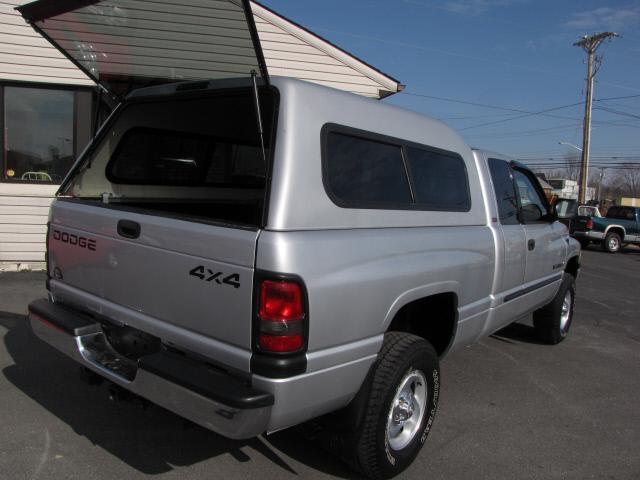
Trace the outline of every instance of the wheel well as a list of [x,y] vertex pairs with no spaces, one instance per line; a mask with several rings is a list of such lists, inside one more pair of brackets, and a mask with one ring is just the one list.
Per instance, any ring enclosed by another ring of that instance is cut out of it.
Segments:
[[625,236],[625,233],[623,229],[618,227],[613,227],[606,231],[607,234],[614,232],[612,233],[617,233],[620,237],[621,240],[623,240]]
[[580,267],[579,257],[575,256],[574,255],[567,263],[566,267],[564,271],[570,274],[575,278],[577,278],[577,277]]
[[387,331],[399,331],[413,334],[421,337],[430,342],[440,357],[447,351],[455,333],[457,322],[457,296],[450,292],[433,295],[411,302],[401,308],[396,314]]

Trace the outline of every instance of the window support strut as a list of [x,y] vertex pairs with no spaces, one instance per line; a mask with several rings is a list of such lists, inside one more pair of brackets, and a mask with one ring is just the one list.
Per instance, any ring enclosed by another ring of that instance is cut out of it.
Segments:
[[257,72],[252,69],[251,73],[253,92],[253,96],[256,113],[257,124],[262,154],[265,166],[267,163],[267,158],[264,139],[264,132],[263,128],[261,111],[257,81]]

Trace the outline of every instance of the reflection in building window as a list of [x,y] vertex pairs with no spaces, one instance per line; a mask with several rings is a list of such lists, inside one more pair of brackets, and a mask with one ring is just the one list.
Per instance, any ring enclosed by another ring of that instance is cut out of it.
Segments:
[[59,183],[70,167],[74,159],[74,91],[6,86],[4,90],[4,125],[5,129],[4,148],[4,160],[2,179],[6,181],[16,180]]

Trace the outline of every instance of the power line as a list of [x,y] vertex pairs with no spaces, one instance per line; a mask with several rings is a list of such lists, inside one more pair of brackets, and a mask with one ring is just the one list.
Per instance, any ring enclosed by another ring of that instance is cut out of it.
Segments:
[[521,131],[499,132],[489,133],[471,134],[465,135],[468,137],[485,137],[508,136],[532,135],[534,134],[570,130],[581,124],[577,123],[572,123],[570,124],[565,124],[547,128],[528,130]]
[[[534,112],[526,110],[492,104],[481,103],[467,100],[431,95],[417,92],[403,91],[400,94],[441,101],[479,107],[524,114],[524,116],[515,116],[501,121],[509,121],[530,116],[538,115],[553,118],[568,120],[572,120],[582,122],[582,119],[567,116],[545,113],[563,108],[569,108],[569,106],[557,107],[539,112]],[[610,100],[628,98],[640,97],[640,95],[629,95],[627,96],[620,96],[604,98],[597,100],[602,102]],[[594,123],[606,125],[624,125],[601,120],[594,120]],[[584,104],[582,100],[570,106],[576,106]],[[461,129],[474,128],[477,126],[471,126]]]
[[632,117],[630,118],[640,119],[640,115],[637,115],[626,112],[620,111],[606,107],[594,107],[595,109],[602,110],[607,112],[616,114],[621,116]]
[[505,119],[473,125],[460,129],[460,131],[468,130],[473,128],[477,128],[485,126],[497,124],[515,120],[532,116],[544,114],[550,112],[572,107],[583,104],[583,102],[576,102],[578,103],[569,104],[557,107],[547,109],[536,112],[531,112],[521,115]]

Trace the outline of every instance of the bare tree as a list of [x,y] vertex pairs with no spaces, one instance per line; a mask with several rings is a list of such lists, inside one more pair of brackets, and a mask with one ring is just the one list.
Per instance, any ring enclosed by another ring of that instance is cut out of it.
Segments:
[[635,198],[640,198],[640,164],[634,163],[629,163],[624,165],[622,169],[619,170],[619,179],[620,185],[624,190],[626,195]]
[[580,162],[581,160],[579,155],[571,153],[567,153],[564,157],[565,163],[565,178],[570,180],[579,181],[580,171]]

